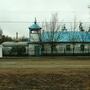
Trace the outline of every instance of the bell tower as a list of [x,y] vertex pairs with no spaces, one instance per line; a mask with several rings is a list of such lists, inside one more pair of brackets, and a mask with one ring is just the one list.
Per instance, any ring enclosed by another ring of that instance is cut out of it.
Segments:
[[40,40],[40,36],[41,28],[37,23],[36,17],[33,25],[29,27],[29,42],[39,42]]
[[40,42],[41,36],[41,28],[37,23],[36,17],[35,20],[33,24],[29,27],[29,55],[37,55],[35,56],[41,55],[41,45],[37,42]]

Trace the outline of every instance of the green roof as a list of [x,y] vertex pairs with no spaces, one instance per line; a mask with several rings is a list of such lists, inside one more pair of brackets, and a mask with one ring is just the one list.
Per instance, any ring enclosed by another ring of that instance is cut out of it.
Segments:
[[35,21],[33,25],[28,29],[33,30],[40,30],[41,28],[37,23],[35,18]]
[[29,28],[32,29],[41,29],[41,28],[38,24],[34,24]]

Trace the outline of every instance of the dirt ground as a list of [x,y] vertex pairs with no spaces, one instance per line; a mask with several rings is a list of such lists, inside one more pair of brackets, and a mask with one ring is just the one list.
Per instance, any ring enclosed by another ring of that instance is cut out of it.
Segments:
[[71,57],[55,57],[43,58],[37,57],[39,58],[35,58],[31,57],[33,58],[26,58],[28,59],[22,58],[15,58],[9,59],[11,58],[5,59],[0,59],[0,90],[90,90],[90,58],[88,57],[73,57],[75,58]]

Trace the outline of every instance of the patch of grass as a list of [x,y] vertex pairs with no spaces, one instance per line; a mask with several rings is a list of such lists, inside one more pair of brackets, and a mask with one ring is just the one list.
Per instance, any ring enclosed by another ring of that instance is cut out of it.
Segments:
[[81,57],[70,57],[72,58],[68,57],[53,57],[55,58],[49,57],[32,57],[30,58],[20,58],[14,59],[16,58],[4,59],[0,59],[0,68],[58,68],[56,67],[61,68],[90,68],[90,58],[85,57],[81,59]]

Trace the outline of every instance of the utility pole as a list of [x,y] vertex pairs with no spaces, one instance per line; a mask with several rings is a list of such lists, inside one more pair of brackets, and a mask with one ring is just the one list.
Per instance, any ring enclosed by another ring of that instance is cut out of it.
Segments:
[[[90,5],[88,5],[89,13],[89,29],[90,27]],[[88,47],[88,55],[90,52],[90,48],[89,50],[90,46],[89,44]]]
[[88,20],[89,27],[90,29],[90,5],[88,5],[89,13],[88,12],[89,16],[88,18],[89,22]]
[[88,5],[89,13],[89,24],[90,22],[90,5]]
[[76,24],[77,22],[76,21],[77,19],[75,15],[74,18],[74,32],[76,28]]
[[20,40],[18,38],[18,32],[16,32],[16,41]]

